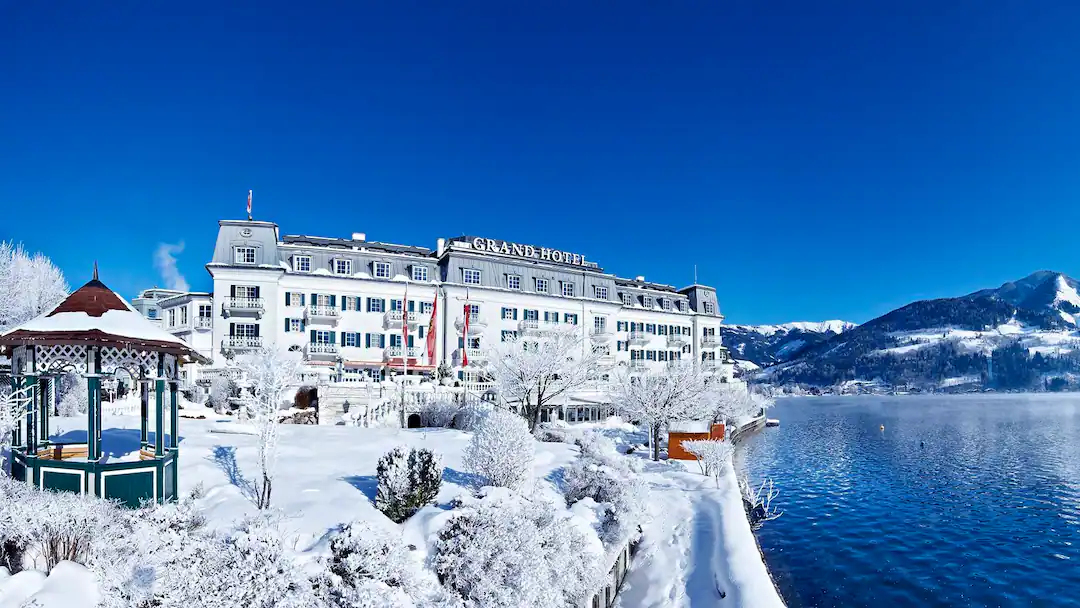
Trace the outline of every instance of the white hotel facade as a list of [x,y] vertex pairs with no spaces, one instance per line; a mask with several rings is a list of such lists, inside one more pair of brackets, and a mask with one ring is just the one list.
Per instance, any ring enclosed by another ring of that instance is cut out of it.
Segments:
[[[660,370],[671,361],[691,359],[729,380],[733,374],[730,358],[721,344],[721,316],[714,288],[697,284],[681,288],[613,275],[578,254],[472,236],[438,240],[435,249],[370,241],[358,232],[345,239],[280,234],[276,223],[222,220],[212,259],[206,266],[213,279],[213,294],[186,293],[157,301],[163,328],[179,335],[222,367],[226,360],[267,344],[302,352],[310,373],[324,383],[385,379],[403,372],[407,358],[409,374],[430,374],[444,362],[457,378],[474,381],[485,364],[489,346],[506,338],[554,327],[575,327],[604,353],[602,365]],[[434,359],[429,361],[426,345],[432,306],[436,306]],[[468,335],[463,337],[465,302],[471,307]],[[403,344],[402,323],[408,326],[408,341]],[[461,365],[467,352],[468,366]]]

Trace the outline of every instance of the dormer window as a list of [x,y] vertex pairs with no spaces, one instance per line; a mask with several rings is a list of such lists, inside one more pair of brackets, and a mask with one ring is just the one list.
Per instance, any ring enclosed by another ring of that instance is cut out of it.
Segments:
[[377,278],[390,279],[390,264],[386,262],[373,262],[373,276]]
[[652,308],[653,306],[653,298],[650,296],[645,295],[647,296],[643,296],[643,306],[646,308]]
[[423,266],[415,265],[412,268],[412,280],[417,281],[428,281],[428,268]]
[[311,256],[293,256],[293,270],[296,272],[311,272],[311,263],[312,261]]
[[624,306],[631,306],[633,302],[633,299],[631,295],[627,293],[620,293],[620,298]]
[[335,274],[346,275],[352,275],[352,261],[347,259],[335,259],[333,262],[333,269]]
[[673,304],[671,299],[667,298],[662,298],[661,302],[663,309],[670,312],[673,308]]
[[704,302],[704,310],[706,314],[715,314],[715,305],[711,302]]
[[239,264],[255,264],[256,258],[254,247],[234,247],[234,263]]

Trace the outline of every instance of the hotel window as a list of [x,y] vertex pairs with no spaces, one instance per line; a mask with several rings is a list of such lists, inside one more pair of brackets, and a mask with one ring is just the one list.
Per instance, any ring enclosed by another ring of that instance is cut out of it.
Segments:
[[421,312],[426,315],[430,315],[432,311],[433,307],[433,302],[421,302]]
[[551,311],[544,311],[544,320],[545,322],[557,324],[559,321],[559,313]]
[[561,292],[564,297],[574,297],[575,293],[574,287],[575,287],[574,283],[570,282],[561,282]]
[[373,277],[377,278],[390,279],[390,264],[386,262],[373,262]]
[[594,329],[598,333],[602,333],[606,328],[606,317],[598,316],[594,318]]
[[175,309],[170,309],[168,312],[168,326],[171,327],[175,326],[175,317],[176,317],[175,313]]
[[357,296],[342,296],[342,310],[355,311],[360,311],[360,304],[361,298]]
[[638,350],[630,350],[631,360],[640,360],[644,359],[644,351]]
[[536,310],[531,310],[527,309],[523,311],[524,320],[529,320],[534,321],[538,320],[539,316],[539,312]]
[[232,335],[233,337],[248,338],[255,338],[259,336],[258,324],[236,324],[231,326]]
[[624,321],[617,321],[617,326],[616,331],[622,332],[623,331],[628,331],[628,322]]
[[518,332],[509,330],[503,330],[501,333],[502,342],[506,342],[518,339]]
[[676,300],[675,305],[676,310],[682,312],[684,309],[684,302],[682,301],[677,301]]
[[428,267],[414,265],[412,268],[412,280],[417,281],[428,281]]
[[504,320],[516,320],[518,315],[517,314],[517,308],[511,308],[503,307],[501,310],[501,318]]
[[368,298],[367,303],[367,312],[372,312],[381,313],[385,311],[385,300],[378,298]]
[[291,318],[286,320],[286,332],[303,332],[304,328],[302,319],[295,318]]
[[541,278],[535,278],[535,291],[542,293],[548,293],[548,280]]
[[472,304],[468,306],[469,310],[469,315],[471,320],[477,320],[480,312],[479,305]]
[[608,291],[607,287],[603,286],[594,286],[594,299],[607,300],[608,298]]
[[578,325],[578,315],[575,313],[565,313],[564,318],[564,323],[574,325]]
[[665,351],[658,351],[658,360],[661,361],[667,361],[667,352]]
[[350,347],[359,347],[359,333],[347,332],[343,334],[343,346]]
[[311,256],[294,256],[293,259],[294,272],[311,272]]
[[252,286],[241,286],[232,286],[231,291],[232,297],[238,299],[257,299],[259,296],[259,292],[258,287]]
[[180,309],[180,324],[185,326],[188,322],[188,309],[186,305]]
[[703,336],[715,336],[715,328],[711,328],[707,327],[703,329]]
[[521,290],[521,277],[517,275],[512,275],[509,274],[505,275],[506,285],[508,289],[517,290]]
[[685,353],[690,353],[691,351],[691,346],[689,345],[685,345],[682,352]]
[[238,264],[255,264],[255,248],[251,247],[236,247],[234,250],[234,262]]
[[654,324],[646,324],[645,327],[645,332],[651,334],[656,334],[656,325]]
[[623,305],[627,306],[631,306],[633,302],[632,296],[627,293],[620,293],[620,298]]
[[334,273],[337,274],[347,275],[352,274],[352,261],[347,259],[338,259],[334,261]]
[[157,314],[157,309],[151,308],[149,309],[148,310],[148,318],[151,319],[157,319],[158,315]]
[[621,352],[625,350],[624,345],[624,341],[617,341],[617,352]]
[[481,337],[470,337],[468,341],[468,349],[479,349],[480,345]]
[[312,330],[311,335],[311,340],[313,344],[333,344],[334,342],[332,332],[325,330]]
[[663,298],[661,301],[662,307],[664,310],[671,311],[673,308],[673,303],[671,299],[667,298]]
[[662,324],[658,326],[657,331],[658,335],[667,335],[668,333],[668,326],[662,325]]
[[367,333],[365,340],[365,347],[370,348],[385,348],[385,334],[377,334]]
[[711,302],[705,302],[704,305],[704,309],[706,314],[714,314],[715,310],[715,305]]
[[650,351],[645,351],[647,360],[655,361],[656,359],[656,351],[652,350],[648,350]]
[[397,299],[390,299],[390,311],[403,311],[404,309],[403,300]]
[[303,293],[297,292],[285,292],[285,306],[301,306],[301,307],[305,305],[305,297]]
[[212,315],[212,309],[211,305],[199,305],[199,317],[204,318],[210,318]]
[[478,285],[481,283],[481,271],[474,269],[462,269],[462,277],[463,283]]
[[643,296],[643,306],[647,308],[652,308],[653,306],[653,298],[650,296]]

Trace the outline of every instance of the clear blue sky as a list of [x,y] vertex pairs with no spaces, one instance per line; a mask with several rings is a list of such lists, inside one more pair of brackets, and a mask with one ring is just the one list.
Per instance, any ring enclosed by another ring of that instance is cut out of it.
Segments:
[[96,258],[107,283],[125,295],[158,283],[152,255],[159,242],[185,242],[179,266],[194,288],[209,288],[206,264],[220,218],[241,218],[248,188],[255,189],[255,218],[277,221],[284,232],[344,236],[362,230],[372,239],[433,246],[436,237],[475,234],[578,251],[614,272],[679,285],[689,283],[696,263],[701,282],[716,286],[729,323],[759,323],[838,318],[862,322],[910,300],[970,292],[1044,268],[1080,275],[1074,233],[1080,214],[1080,3],[1074,2],[490,2],[225,2],[0,2],[0,235],[52,255],[75,286],[85,281]]

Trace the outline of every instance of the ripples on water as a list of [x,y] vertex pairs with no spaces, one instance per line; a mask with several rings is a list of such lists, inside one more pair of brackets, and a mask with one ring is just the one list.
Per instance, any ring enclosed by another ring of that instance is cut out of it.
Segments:
[[974,395],[970,396],[796,398],[779,400],[769,416],[781,419],[781,427],[762,430],[742,443],[737,465],[749,471],[752,480],[771,475],[781,492],[776,502],[785,515],[767,524],[758,534],[768,565],[790,607],[995,606],[1047,606],[1080,607],[1080,395]]

